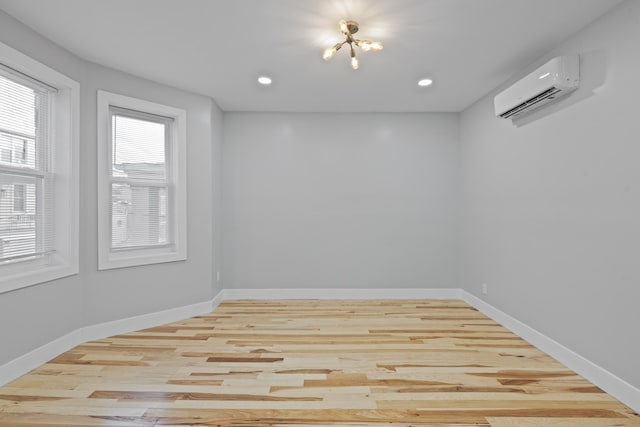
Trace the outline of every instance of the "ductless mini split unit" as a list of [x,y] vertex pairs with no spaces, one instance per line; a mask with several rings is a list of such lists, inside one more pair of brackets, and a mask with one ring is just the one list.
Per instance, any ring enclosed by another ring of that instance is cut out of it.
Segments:
[[507,119],[522,115],[556,100],[571,93],[579,87],[579,55],[568,55],[554,58],[494,97],[494,104],[496,116]]

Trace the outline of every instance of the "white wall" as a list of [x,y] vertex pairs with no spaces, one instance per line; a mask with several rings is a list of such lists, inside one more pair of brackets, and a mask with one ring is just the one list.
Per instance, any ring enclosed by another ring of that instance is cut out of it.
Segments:
[[579,53],[581,57],[582,88],[563,101],[516,124],[493,117],[492,95],[483,98],[461,115],[461,168],[462,172],[460,286],[479,296],[482,282],[489,284],[489,294],[482,298],[636,386],[640,387],[640,189],[640,119],[637,98],[640,93],[640,2],[633,0],[621,5],[538,61],[532,68],[561,53]]
[[272,288],[455,287],[454,269],[455,218],[458,166],[458,119],[454,114],[304,114],[224,113],[224,271],[226,288]]
[[[222,113],[210,98],[181,91],[81,60],[32,31],[0,11],[0,41],[11,46],[78,81],[81,85],[80,172],[80,275],[0,294],[0,365],[81,327],[211,300],[214,294],[213,271],[221,269],[220,230],[221,173]],[[97,270],[96,92],[98,88],[182,108],[187,111],[188,211],[188,261],[102,271]]]

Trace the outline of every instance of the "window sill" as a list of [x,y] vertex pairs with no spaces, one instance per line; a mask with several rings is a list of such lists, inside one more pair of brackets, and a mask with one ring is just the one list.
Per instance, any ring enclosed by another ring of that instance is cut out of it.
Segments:
[[100,257],[99,266],[99,270],[104,270],[154,264],[182,261],[186,260],[186,250],[182,251],[176,251],[172,249],[163,248],[161,249],[131,250],[127,251],[111,252]]
[[22,266],[14,268],[13,265],[9,274],[5,274],[4,270],[0,266],[0,271],[3,277],[0,280],[0,294],[13,291],[24,288],[41,284],[50,281],[78,274],[78,265],[72,264],[58,264],[54,265],[40,264],[34,264],[29,262]]

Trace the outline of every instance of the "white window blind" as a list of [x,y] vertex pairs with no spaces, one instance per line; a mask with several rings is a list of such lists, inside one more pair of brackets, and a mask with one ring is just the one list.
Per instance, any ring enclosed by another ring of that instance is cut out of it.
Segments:
[[11,262],[17,262],[43,257],[53,252],[55,248],[54,194],[55,178],[50,169],[51,136],[49,127],[53,89],[17,72],[0,67],[0,265]]
[[168,217],[172,211],[171,178],[171,145],[173,119],[157,115],[111,106],[109,110],[111,131],[110,158],[110,185],[111,251],[168,247],[173,246],[172,229],[172,219]]

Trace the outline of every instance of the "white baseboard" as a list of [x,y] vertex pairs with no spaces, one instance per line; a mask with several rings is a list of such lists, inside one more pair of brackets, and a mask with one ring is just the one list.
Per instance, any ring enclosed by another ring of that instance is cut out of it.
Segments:
[[208,301],[185,306],[183,306],[165,310],[127,318],[119,320],[106,322],[81,328],[82,338],[81,342],[85,342],[144,329],[173,322],[203,314],[209,313],[213,310],[212,301]]
[[67,334],[6,363],[0,367],[0,387],[16,379],[83,342],[81,328]]
[[496,308],[465,290],[454,288],[440,288],[426,289],[403,288],[399,289],[223,289],[210,301],[180,307],[80,328],[15,359],[0,366],[0,387],[38,367],[61,354],[82,343],[89,341],[169,323],[210,312],[224,300],[268,299],[461,299],[557,360],[636,411],[640,413],[640,390],[608,371],[588,360],[557,342]]
[[211,303],[211,307],[212,311],[223,301],[223,295],[224,291],[222,290],[215,295]]
[[114,321],[106,322],[77,329],[36,349],[0,366],[0,387],[14,380],[78,345],[90,341],[160,325],[211,312],[213,308],[212,301],[199,303],[132,317]]
[[460,299],[460,289],[454,288],[422,288],[374,289],[364,289],[352,288],[348,289],[330,288],[317,288],[313,289],[225,289],[221,291],[223,300],[237,300],[256,299],[260,300],[281,299],[423,299]]
[[496,308],[465,290],[461,290],[461,298],[470,305],[555,359],[634,410],[640,413],[640,390],[617,376],[592,362],[545,335]]

